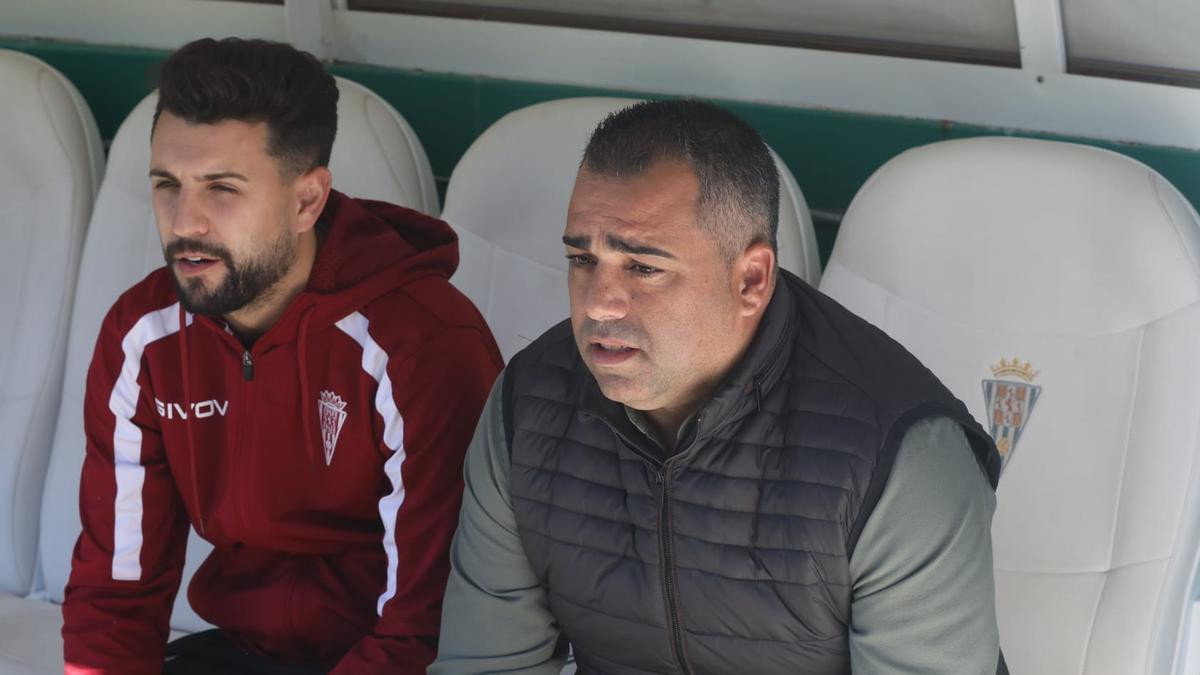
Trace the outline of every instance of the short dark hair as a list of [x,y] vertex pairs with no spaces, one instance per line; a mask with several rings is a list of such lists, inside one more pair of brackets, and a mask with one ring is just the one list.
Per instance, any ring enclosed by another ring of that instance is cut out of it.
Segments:
[[188,43],[170,55],[162,65],[159,80],[159,97],[154,117],[154,124],[164,110],[192,124],[210,124],[226,120],[267,123],[268,131],[268,152],[280,161],[281,173],[288,177],[295,177],[315,167],[328,165],[337,127],[338,88],[334,79],[314,56],[283,43],[254,39],[227,38],[220,40],[205,38]]
[[585,149],[582,167],[603,177],[630,178],[641,175],[659,160],[684,161],[695,171],[699,182],[697,208],[699,225],[714,238],[720,250],[730,261],[752,243],[767,242],[774,251],[777,247],[779,195],[779,176],[769,149],[759,134],[746,122],[719,107],[694,99],[640,102],[610,114],[595,129]]

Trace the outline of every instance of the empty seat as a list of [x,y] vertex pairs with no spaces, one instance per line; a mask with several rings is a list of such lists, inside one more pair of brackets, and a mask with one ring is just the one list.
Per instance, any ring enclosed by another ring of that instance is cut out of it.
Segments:
[[[548,328],[569,315],[566,282],[566,262],[560,238],[565,224],[568,204],[583,151],[591,132],[607,114],[635,103],[636,99],[606,98],[574,98],[541,103],[509,113],[490,127],[474,142],[457,165],[450,177],[443,216],[460,236],[461,265],[451,281],[477,305],[489,323],[506,360]],[[780,177],[779,264],[815,285],[820,273],[815,236],[806,202],[787,166],[775,155]]]
[[[73,313],[62,399],[42,509],[41,570],[44,588],[40,596],[60,604],[70,570],[71,553],[80,530],[78,510],[78,484],[85,451],[82,416],[85,377],[101,321],[119,294],[164,263],[150,202],[150,183],[148,179],[150,127],[157,96],[152,94],[138,104],[120,127],[111,146],[106,177],[101,188],[90,227],[79,274],[77,302]],[[390,105],[361,85],[339,78],[339,126],[330,164],[334,187],[350,195],[400,203],[434,215],[438,211],[436,192],[426,156],[410,127]],[[29,599],[21,606],[0,606],[0,627],[15,614],[21,621],[42,622],[38,630],[24,631],[33,637],[22,643],[0,632],[0,671],[7,667],[5,659],[34,663],[44,672],[62,672],[61,615],[57,607],[50,613],[40,601]],[[209,545],[192,532],[185,575],[172,618],[172,628],[191,632],[207,626],[186,604],[186,584],[209,550]]]
[[1200,416],[1200,221],[1180,193],[1156,172],[1126,156],[1086,146],[1015,138],[985,138],[938,143],[906,152],[885,165],[863,187],[848,210],[820,288],[899,340],[941,377],[993,434],[1005,458],[993,528],[997,605],[1001,645],[1013,673],[1024,675],[1125,675],[1185,673],[1187,634],[1199,627],[1192,620],[1200,546],[1200,474],[1197,459]]
[[18,52],[0,50],[0,173],[0,316],[0,444],[0,594],[25,596],[33,584],[42,493],[59,404],[68,327],[79,259],[88,220],[103,172],[102,146],[94,117],[77,91],[62,75],[38,59]]

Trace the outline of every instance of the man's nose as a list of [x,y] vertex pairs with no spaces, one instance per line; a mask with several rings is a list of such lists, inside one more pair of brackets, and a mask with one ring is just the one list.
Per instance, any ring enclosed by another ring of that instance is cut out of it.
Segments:
[[624,318],[628,314],[630,296],[621,276],[621,270],[599,265],[588,280],[584,296],[585,310],[589,318],[595,321],[610,321]]
[[207,234],[209,227],[209,221],[199,196],[190,193],[186,190],[181,189],[175,202],[172,214],[172,233],[181,238],[195,238]]

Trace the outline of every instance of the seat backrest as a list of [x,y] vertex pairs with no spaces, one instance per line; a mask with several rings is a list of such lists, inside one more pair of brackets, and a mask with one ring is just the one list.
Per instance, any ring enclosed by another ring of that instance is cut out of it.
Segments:
[[[635,103],[636,99],[610,98],[571,98],[537,104],[509,113],[486,130],[470,147],[451,174],[443,216],[459,233],[461,262],[452,282],[477,305],[487,320],[506,360],[545,330],[569,315],[566,285],[566,262],[560,239],[575,178],[587,140],[598,123],[611,112]],[[815,284],[820,272],[815,236],[806,202],[792,174],[773,152],[780,175],[779,265]]]
[[1005,457],[993,530],[997,609],[1002,647],[1012,672],[1024,675],[1128,675],[1177,672],[1200,550],[1200,475],[1197,462],[1200,388],[1200,221],[1180,193],[1156,172],[1124,155],[1079,145],[1015,138],[982,138],[938,143],[908,151],[886,164],[863,186],[847,212],[820,288],[890,334],[927,364],[991,431]]
[[[85,448],[82,417],[85,377],[102,319],[118,296],[164,262],[152,211],[148,173],[150,128],[157,97],[153,93],[140,102],[121,125],[110,148],[107,174],[101,188],[88,234],[79,275],[77,301],[72,317],[62,400],[42,511],[41,568],[48,597],[60,603],[70,569],[71,552],[80,531],[78,496],[79,479]],[[350,195],[402,204],[433,214],[437,211],[436,191],[423,149],[407,124],[391,106],[362,86],[339,78],[339,125],[330,163],[335,188]],[[177,598],[172,624],[176,629],[195,630],[206,625],[193,614],[182,591]],[[194,532],[190,540],[184,585],[210,548]]]
[[22,595],[30,591],[36,566],[38,517],[60,396],[66,341],[78,265],[87,224],[104,167],[102,145],[93,115],[75,88],[59,73],[38,59],[18,52],[0,50],[0,171],[0,317],[0,451],[0,591]]

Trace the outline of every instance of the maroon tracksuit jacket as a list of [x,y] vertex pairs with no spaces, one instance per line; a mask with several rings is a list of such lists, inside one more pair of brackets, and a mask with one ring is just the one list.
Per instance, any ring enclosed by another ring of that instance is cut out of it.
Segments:
[[85,405],[86,453],[80,499],[83,526],[66,592],[63,631],[68,672],[160,673],[171,606],[179,584],[189,523],[216,547],[189,584],[191,607],[245,649],[291,663],[337,663],[335,673],[423,673],[435,654],[451,538],[458,520],[464,454],[486,397],[502,362],[486,324],[473,305],[447,282],[458,263],[457,239],[445,223],[399,207],[332,194],[321,219],[329,228],[306,287],[275,325],[247,351],[220,321],[182,311],[166,268],[159,269],[121,296],[102,324],[88,378]]

